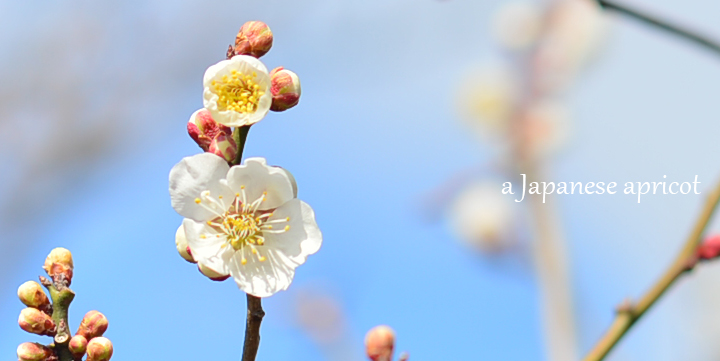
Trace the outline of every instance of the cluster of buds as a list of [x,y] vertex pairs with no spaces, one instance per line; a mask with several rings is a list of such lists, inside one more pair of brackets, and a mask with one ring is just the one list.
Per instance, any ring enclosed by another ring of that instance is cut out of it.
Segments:
[[102,336],[107,329],[108,321],[104,315],[96,311],[89,311],[82,320],[75,336],[70,337],[69,327],[67,317],[68,309],[74,297],[74,292],[69,289],[73,274],[74,267],[72,255],[66,248],[56,248],[50,252],[43,267],[51,279],[40,276],[40,283],[49,290],[50,299],[37,281],[27,281],[18,288],[18,296],[21,302],[27,307],[21,311],[18,322],[21,329],[27,332],[39,335],[53,337],[53,342],[48,345],[26,342],[18,346],[17,353],[19,361],[81,361],[87,353],[86,361],[109,361],[113,351],[111,342]]
[[[373,361],[392,361],[393,357],[395,341],[395,332],[389,326],[381,325],[373,328],[367,333],[365,338],[366,354],[369,359]],[[399,356],[398,361],[406,361],[409,359],[409,355],[405,351]]]
[[269,27],[261,21],[249,21],[241,27],[236,37],[234,45],[230,45],[226,55],[227,59],[209,68],[205,75],[204,108],[197,111],[192,115],[188,123],[188,131],[193,140],[205,151],[213,153],[226,159],[229,163],[233,161],[238,151],[237,140],[233,138],[232,127],[244,127],[252,125],[262,119],[269,109],[276,112],[288,110],[298,104],[301,92],[300,81],[295,73],[282,67],[277,67],[268,74],[267,69],[258,59],[267,53],[272,48],[273,34]]

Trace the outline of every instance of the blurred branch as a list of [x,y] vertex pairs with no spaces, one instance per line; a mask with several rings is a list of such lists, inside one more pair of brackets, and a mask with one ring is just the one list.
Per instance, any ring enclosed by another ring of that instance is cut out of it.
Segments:
[[695,253],[701,242],[701,237],[720,201],[720,183],[718,183],[713,191],[709,196],[701,214],[697,221],[684,246],[674,261],[664,274],[646,294],[641,297],[636,304],[626,300],[618,307],[615,319],[606,333],[587,355],[583,361],[602,361],[627,332],[655,303],[682,275],[693,268],[697,260]]
[[612,10],[640,21],[647,24],[663,30],[690,41],[714,52],[720,54],[720,44],[717,42],[709,38],[680,27],[669,23],[664,20],[658,18],[644,13],[636,9],[629,8],[625,5],[619,4],[613,1],[601,0],[597,1],[604,10]]

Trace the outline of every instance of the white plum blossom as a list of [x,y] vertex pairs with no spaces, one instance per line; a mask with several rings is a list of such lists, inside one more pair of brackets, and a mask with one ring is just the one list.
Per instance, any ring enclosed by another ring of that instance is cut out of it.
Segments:
[[213,270],[219,274],[229,274],[243,291],[258,297],[267,297],[281,290],[286,290],[293,280],[295,268],[305,262],[308,256],[318,251],[322,242],[322,235],[316,223],[314,213],[310,206],[296,198],[297,190],[292,174],[281,168],[268,166],[264,158],[249,158],[241,165],[229,167],[225,160],[211,153],[204,153],[182,159],[170,172],[170,194],[173,208],[184,217],[183,226],[192,255],[201,267]]
[[260,60],[248,55],[237,55],[230,59],[221,61],[206,70],[203,81],[204,90],[203,94],[204,102],[204,108],[208,110],[215,121],[226,126],[235,127],[250,125],[256,123],[266,116],[272,104],[272,95],[270,91],[271,83],[267,68]]

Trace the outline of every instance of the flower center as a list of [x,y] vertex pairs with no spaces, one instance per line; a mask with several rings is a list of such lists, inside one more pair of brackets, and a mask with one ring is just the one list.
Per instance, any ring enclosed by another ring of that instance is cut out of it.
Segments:
[[[241,252],[241,265],[247,264],[246,251],[257,257],[260,262],[264,262],[267,258],[260,253],[265,243],[265,234],[270,233],[284,233],[290,229],[289,224],[278,230],[272,228],[280,223],[286,223],[290,221],[290,217],[269,220],[273,215],[273,210],[258,211],[258,209],[266,199],[267,192],[263,193],[259,198],[252,202],[247,202],[245,187],[241,186],[242,193],[238,193],[229,208],[223,200],[222,196],[212,197],[209,191],[202,192],[201,197],[194,201],[204,208],[216,214],[216,218],[206,222],[215,233],[211,234],[201,234],[199,238],[204,239],[211,237],[220,237],[225,236],[226,242],[222,247],[231,246],[235,252]],[[227,210],[221,214],[217,212],[217,206]]]
[[213,88],[213,92],[219,97],[217,102],[219,111],[224,111],[229,110],[241,113],[251,113],[256,111],[260,98],[265,94],[260,89],[260,85],[254,80],[257,76],[256,71],[251,74],[245,74],[236,70],[232,70],[230,76],[224,74],[220,80],[212,80],[211,84]]

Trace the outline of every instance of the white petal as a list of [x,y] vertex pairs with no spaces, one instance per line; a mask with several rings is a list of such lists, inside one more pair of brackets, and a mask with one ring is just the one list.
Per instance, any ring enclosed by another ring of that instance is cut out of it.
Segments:
[[221,274],[229,274],[229,260],[232,256],[234,252],[233,248],[227,244],[226,237],[215,230],[203,222],[197,222],[190,219],[184,219],[183,225],[187,239],[188,245],[190,247],[193,257],[197,262],[202,264]]
[[282,233],[274,233],[264,232],[265,242],[266,248],[271,248],[284,255],[284,259],[292,262],[293,268],[304,263],[309,255],[316,253],[322,245],[322,234],[316,222],[314,213],[312,209],[308,204],[297,199],[292,199],[275,210],[268,221],[290,217],[288,223],[278,223],[277,230],[281,230],[285,225],[289,225],[289,229]]
[[[171,169],[169,179],[169,188],[172,207],[182,216],[199,221],[209,220],[226,211],[234,198],[234,193],[220,182],[227,174],[229,167],[225,160],[218,156],[211,153],[204,153],[184,158]],[[209,191],[211,197],[218,199],[220,195],[226,201],[227,208],[206,202],[202,202],[206,207],[210,207],[214,212],[209,211],[201,205],[196,203],[196,199],[200,198],[203,191]]]
[[246,258],[247,262],[244,266],[241,262],[242,257],[241,253],[237,252],[230,261],[230,273],[240,289],[257,297],[268,297],[279,291],[288,289],[294,277],[294,267],[290,266],[283,256],[272,250],[261,248],[260,254],[266,257],[265,261],[261,262],[247,250]]
[[233,166],[229,171],[227,177],[227,185],[234,192],[240,195],[242,201],[243,186],[246,200],[250,204],[263,196],[264,192],[268,193],[264,196],[265,200],[260,204],[259,209],[264,210],[275,208],[294,198],[294,190],[290,179],[287,174],[286,170],[280,168],[267,166],[266,162],[264,158],[249,158],[245,160],[243,165]]
[[183,225],[181,224],[179,228],[177,229],[175,238],[176,248],[181,257],[187,261],[193,263],[197,263],[189,252],[188,254],[188,244]]

